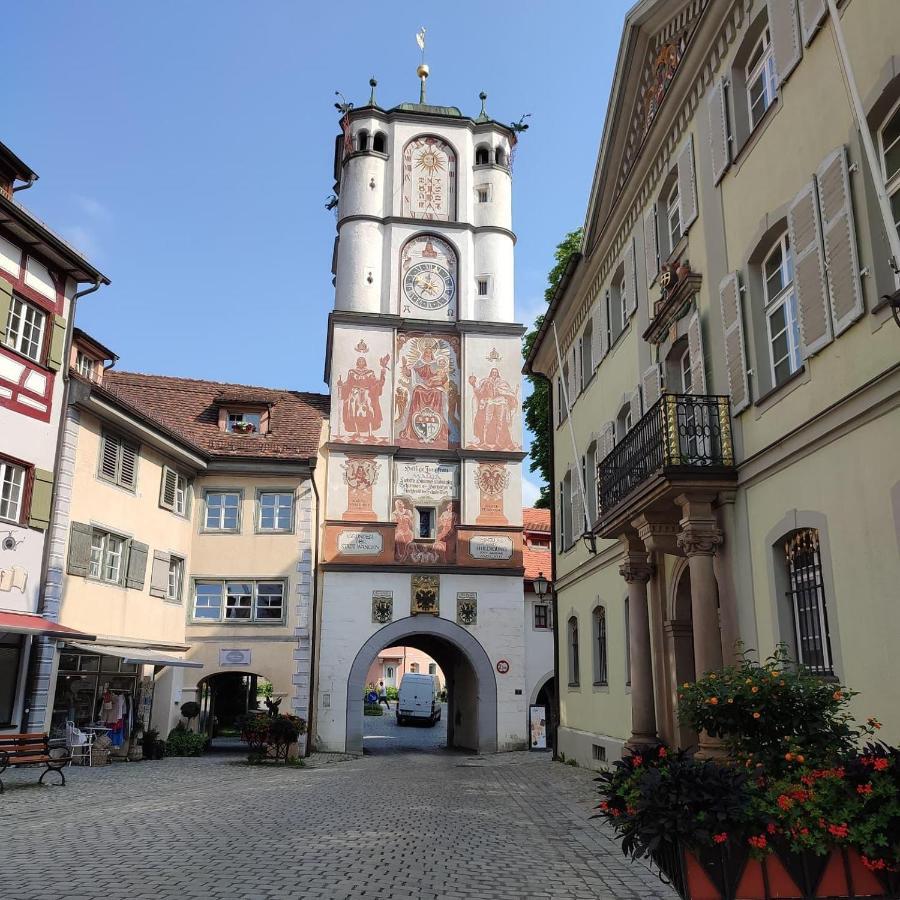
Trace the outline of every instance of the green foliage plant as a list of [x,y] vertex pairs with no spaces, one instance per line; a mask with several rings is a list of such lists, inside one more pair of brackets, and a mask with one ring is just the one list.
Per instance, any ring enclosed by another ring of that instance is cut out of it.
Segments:
[[173,757],[197,757],[202,755],[206,746],[206,736],[190,731],[180,723],[169,732],[165,747],[165,755]]

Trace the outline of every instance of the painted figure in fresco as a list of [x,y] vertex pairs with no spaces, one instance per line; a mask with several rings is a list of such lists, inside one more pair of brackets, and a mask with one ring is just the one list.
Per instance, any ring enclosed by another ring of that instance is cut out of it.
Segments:
[[477,444],[483,449],[508,450],[518,449],[511,432],[519,404],[518,385],[514,390],[510,384],[502,378],[497,368],[492,368],[488,376],[479,381],[475,375],[470,375],[468,380],[473,389],[475,400],[475,412],[473,429]]
[[411,367],[404,366],[403,374],[408,375],[413,386],[406,425],[400,436],[404,440],[426,443],[447,443],[449,434],[448,427],[448,387],[450,379],[449,362],[445,356],[435,356],[433,341],[425,344],[418,362]]
[[386,378],[386,371],[390,357],[386,355],[380,359],[380,376],[376,376],[363,356],[358,357],[355,367],[349,370],[345,382],[339,377],[337,387],[340,399],[342,423],[351,439],[371,438],[382,425],[382,414],[380,400]]
[[406,558],[408,548],[414,537],[413,527],[414,523],[414,514],[412,508],[398,498],[394,503],[394,512],[393,517],[396,524],[394,540],[395,546],[395,560],[400,561]]
[[445,555],[448,547],[448,539],[451,538],[455,524],[455,517],[452,505],[448,504],[438,517],[436,536],[433,546],[435,550]]

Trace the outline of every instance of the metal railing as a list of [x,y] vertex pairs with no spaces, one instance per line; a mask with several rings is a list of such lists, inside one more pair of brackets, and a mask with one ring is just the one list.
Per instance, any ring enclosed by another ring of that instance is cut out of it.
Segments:
[[652,476],[667,469],[682,469],[686,475],[692,469],[724,468],[734,466],[729,397],[714,395],[663,394],[598,465],[597,480],[598,509],[602,518],[637,487]]

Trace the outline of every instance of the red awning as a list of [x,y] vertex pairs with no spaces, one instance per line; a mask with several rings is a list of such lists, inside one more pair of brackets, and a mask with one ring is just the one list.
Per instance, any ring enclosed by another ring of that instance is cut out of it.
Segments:
[[95,640],[96,636],[87,634],[51,621],[37,614],[20,613],[0,610],[0,632],[47,636],[51,638],[90,640]]

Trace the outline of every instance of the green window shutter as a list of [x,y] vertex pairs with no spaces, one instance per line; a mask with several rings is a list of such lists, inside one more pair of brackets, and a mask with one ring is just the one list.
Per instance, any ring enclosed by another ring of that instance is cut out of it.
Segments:
[[58,371],[63,366],[63,358],[65,351],[67,327],[67,320],[61,316],[55,315],[53,319],[53,328],[47,362],[47,367],[54,371]]
[[83,523],[73,522],[70,528],[70,532],[67,565],[67,573],[84,577],[88,576],[91,552],[92,532],[91,526]]
[[6,338],[6,334],[12,297],[12,285],[7,282],[4,278],[0,277],[0,342]]
[[51,512],[52,495],[54,479],[53,473],[47,470],[35,469],[33,479],[28,523],[29,527],[45,530],[49,527]]
[[125,587],[137,590],[143,590],[149,550],[149,545],[136,541],[130,542],[126,574]]

